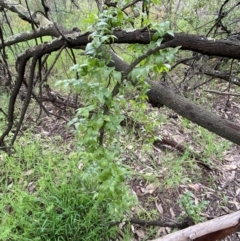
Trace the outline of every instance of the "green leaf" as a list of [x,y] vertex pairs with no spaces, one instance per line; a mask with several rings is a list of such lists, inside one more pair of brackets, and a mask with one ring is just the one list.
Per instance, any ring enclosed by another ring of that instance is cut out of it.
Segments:
[[113,71],[113,68],[105,68],[103,74],[105,79],[108,79]]
[[89,106],[78,109],[77,114],[78,116],[82,116],[86,118],[90,117],[89,116],[89,113],[95,109],[95,106],[93,105],[89,105]]
[[123,10],[122,12],[119,8],[117,11],[117,19],[120,24],[124,19],[124,15]]
[[153,34],[152,39],[155,43],[159,37],[159,33],[157,31]]
[[156,42],[156,45],[159,46],[162,44],[163,38],[159,38]]
[[174,63],[175,61],[175,56],[171,54],[170,54],[166,56],[166,58],[170,63]]
[[174,36],[174,32],[171,30],[167,30],[167,33],[172,36]]
[[113,74],[114,80],[115,80],[119,83],[121,83],[122,79],[122,73],[118,71],[114,71]]
[[92,41],[90,44],[89,42],[86,46],[85,50],[86,54],[90,55],[94,55],[92,54],[96,53],[96,51],[95,46],[94,48]]

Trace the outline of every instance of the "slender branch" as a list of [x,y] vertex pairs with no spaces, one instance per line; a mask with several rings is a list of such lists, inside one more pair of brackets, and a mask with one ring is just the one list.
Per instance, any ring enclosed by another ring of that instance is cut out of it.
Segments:
[[108,226],[112,227],[120,224],[121,223],[126,223],[137,224],[143,226],[152,226],[165,227],[169,227],[173,228],[182,229],[186,228],[194,224],[191,219],[187,217],[181,222],[174,221],[172,222],[160,220],[153,220],[151,221],[143,220],[132,218],[128,220],[121,221],[110,223],[110,225]]
[[167,48],[168,46],[168,44],[166,43],[164,44],[163,44],[147,51],[146,53],[140,56],[135,60],[128,66],[127,67],[123,72],[121,82],[116,84],[112,92],[112,97],[116,96],[118,94],[119,90],[120,87],[123,81],[128,78],[129,73],[143,60],[150,56],[151,55],[155,53],[161,49]]
[[121,10],[123,11],[129,7],[130,7],[139,2],[143,0],[135,0],[127,4],[123,7],[122,8]]
[[210,90],[204,89],[205,93],[206,92],[222,95],[229,96],[234,96],[239,97],[240,95],[240,94],[238,94],[230,92],[223,92],[215,90]]
[[32,65],[31,67],[29,80],[28,85],[27,95],[25,99],[20,118],[18,122],[16,130],[13,137],[11,141],[11,145],[13,145],[15,140],[22,125],[22,123],[24,119],[28,106],[30,102],[32,90],[33,86],[34,78],[35,69],[37,64],[37,60],[38,60],[37,54],[35,55],[32,61]]

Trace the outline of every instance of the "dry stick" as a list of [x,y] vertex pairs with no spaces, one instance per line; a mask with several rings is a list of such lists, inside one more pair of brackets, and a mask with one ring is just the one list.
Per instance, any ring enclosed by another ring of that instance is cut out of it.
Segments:
[[31,13],[28,3],[28,2],[29,1],[25,0],[25,2],[28,12],[30,16],[32,29],[33,29],[35,35],[34,39],[37,46],[38,45],[38,41],[36,35],[36,29],[34,25],[34,21],[32,16]]
[[229,11],[225,12],[223,11],[224,5],[226,5],[229,0],[224,0],[226,1],[222,4],[220,9],[218,15],[217,19],[215,19],[215,23],[210,29],[206,35],[206,36],[210,36],[209,35],[216,26],[216,28],[214,32],[214,37],[216,33],[216,32],[219,27],[222,27],[222,30],[226,31],[227,32],[228,32],[224,25],[222,23],[222,19],[226,17],[227,15],[228,13],[229,15]]
[[[33,57],[32,64],[30,72],[29,82],[28,86],[27,95],[23,106],[21,115],[17,125],[17,128],[11,141],[11,145],[13,145],[14,141],[15,141],[22,124],[23,121],[29,104],[30,102],[34,79],[34,75],[36,66],[37,64],[38,56],[35,52],[35,55]],[[23,78],[23,76],[20,76],[20,78]]]
[[[42,62],[41,57],[40,57],[38,61],[38,67],[39,65],[38,70],[38,75],[37,75],[35,83],[33,83],[33,85],[34,87],[37,81],[37,77],[39,76],[39,80],[41,83],[42,79],[42,69],[44,65]],[[40,105],[40,108],[38,116],[36,120],[37,122],[40,117],[42,113],[42,109],[41,106],[43,105]],[[42,88],[43,87],[39,86],[39,94],[41,97],[42,93]]]
[[[59,51],[54,60],[52,64],[48,70],[44,77],[41,81],[39,85],[40,89],[40,94],[42,97],[42,85],[45,81],[46,83],[47,78],[49,75],[59,57],[63,50],[66,46],[66,44],[64,44]],[[37,118],[36,121],[38,121],[42,113],[42,105],[43,107],[42,103],[40,106],[40,110]],[[41,70],[40,71],[41,73]],[[40,103],[40,100],[39,101]]]
[[138,2],[143,1],[141,0],[136,0],[127,4],[123,7],[122,7],[121,11],[123,11],[127,8],[130,7]]
[[66,42],[60,49],[53,62],[51,66],[48,70],[44,77],[40,83],[39,85],[41,86],[46,80],[52,70],[58,59],[63,50],[66,46]]
[[48,116],[52,115],[53,116],[58,117],[56,118],[62,119],[67,122],[69,122],[69,120],[60,115],[54,114],[55,113],[50,113],[42,103],[41,99],[40,101],[39,99],[33,91],[32,94],[35,99],[45,112]]
[[195,90],[200,87],[208,83],[214,79],[214,77],[209,78],[208,80],[204,81],[201,83],[195,86],[188,89],[190,91],[191,90]]
[[1,135],[0,140],[0,146],[7,151],[8,151],[6,145],[5,147],[4,139],[9,133],[12,128],[14,121],[14,111],[16,100],[18,94],[24,78],[24,71],[26,66],[27,60],[28,59],[24,59],[19,62],[19,66],[16,66],[16,70],[17,69],[19,73],[18,78],[14,87],[12,91],[12,93],[10,97],[8,111],[8,122],[7,127],[3,134]]
[[215,90],[209,90],[203,89],[203,91],[207,92],[221,95],[234,96],[239,97],[240,95],[240,94],[233,93],[229,92],[223,92]]
[[[227,99],[225,106],[225,112],[227,108],[228,107],[230,106],[230,97],[228,94]],[[233,65],[234,61],[234,59],[232,59],[231,64],[231,66],[229,72],[229,76],[231,76],[232,72]],[[232,82],[230,81],[229,80],[228,87],[228,91],[230,91],[231,86]]]
[[[57,99],[54,97],[50,98],[52,97],[47,97],[43,96],[41,99],[41,101],[47,102],[51,102],[56,106],[58,107],[58,105],[62,105],[68,107],[74,108],[75,109],[80,108],[86,106],[82,103],[78,103],[80,104],[76,106],[75,101],[74,103],[68,102],[64,100],[65,101],[58,99]],[[50,112],[49,115],[51,114]],[[65,118],[64,120],[66,120]]]
[[118,221],[110,223],[109,227],[112,227],[118,225],[122,223],[124,223],[128,224],[128,223],[141,225],[142,226],[146,226],[146,227],[150,226],[167,227],[173,228],[182,229],[186,228],[192,225],[193,223],[187,218],[181,222],[173,221],[173,222],[158,220],[154,220],[150,221],[135,219],[136,218],[132,218],[128,220]]
[[[60,118],[67,122],[70,121],[65,118],[59,115],[52,113],[49,112],[43,104],[42,101],[42,97],[41,100],[38,98],[36,94],[32,91],[31,95],[33,96],[33,97],[37,102],[40,106],[45,112],[47,115],[48,116],[52,115],[53,116],[58,117],[56,118]],[[37,122],[39,118],[37,118],[36,120]]]
[[[14,33],[10,23],[10,19],[9,21],[8,17],[6,13],[6,11],[7,10],[3,9],[3,18],[4,18],[6,22],[8,27],[9,27],[11,35],[14,35]],[[13,55],[14,56],[16,57],[17,55],[16,56],[17,50],[16,45],[14,45],[12,49],[12,46],[9,46],[9,48]],[[2,41],[2,49],[4,44],[5,45],[4,41],[3,43]],[[3,26],[6,24],[1,25]],[[14,47],[14,51],[13,49]]]
[[212,168],[207,164],[201,161],[204,157],[203,155],[200,155],[190,150],[184,145],[178,143],[172,139],[165,137],[164,137],[160,140],[161,139],[156,140],[153,142],[153,146],[158,149],[161,149],[161,145],[168,145],[174,148],[180,152],[182,154],[184,154],[184,152],[188,151],[190,157],[195,159],[197,164],[202,167],[203,167],[209,171],[212,171]]
[[[77,63],[76,57],[73,50],[71,49],[70,48],[71,56],[68,52],[67,50],[67,52],[71,58],[74,64],[76,65]],[[78,100],[78,95],[76,91],[75,92],[75,101],[74,99],[75,103],[75,106],[77,106]],[[78,71],[76,73],[76,79],[80,79],[80,77]]]
[[174,86],[179,95],[184,96],[181,90],[177,85],[170,75],[167,73],[166,74],[168,77],[170,81]]
[[240,78],[236,76],[230,76],[226,74],[222,74],[221,72],[215,72],[205,71],[197,74],[203,74],[211,76],[214,78],[217,78],[222,79],[228,82],[230,82],[230,81],[235,85],[240,86]]
[[181,59],[177,61],[174,65],[171,66],[171,70],[172,70],[178,66],[180,64],[184,64],[186,62],[190,61],[194,59],[194,57],[189,57],[187,58]]
[[6,83],[11,85],[12,83],[12,77],[10,72],[9,67],[7,60],[7,56],[5,47],[3,34],[2,27],[0,27],[0,37],[2,44],[3,54],[3,58],[2,58],[5,65],[8,77],[8,83]]

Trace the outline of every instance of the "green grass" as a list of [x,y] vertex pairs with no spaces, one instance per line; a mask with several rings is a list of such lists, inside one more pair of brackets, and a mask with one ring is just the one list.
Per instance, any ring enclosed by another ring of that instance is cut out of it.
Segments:
[[17,153],[11,157],[1,154],[0,171],[1,184],[0,189],[0,208],[1,212],[0,217],[0,241],[29,240],[39,240],[43,241],[52,240],[108,240],[116,234],[116,228],[107,228],[111,218],[108,212],[108,205],[105,201],[100,202],[96,202],[93,198],[94,193],[87,190],[82,182],[80,172],[77,167],[78,160],[73,158],[69,158],[64,150],[60,151],[54,144],[40,141],[28,136],[21,138],[16,146]]

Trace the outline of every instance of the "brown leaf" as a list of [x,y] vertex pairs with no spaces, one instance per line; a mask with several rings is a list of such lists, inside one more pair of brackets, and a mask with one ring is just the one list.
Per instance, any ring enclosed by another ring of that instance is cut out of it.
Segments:
[[139,229],[140,230],[136,230],[135,232],[139,238],[144,239],[145,237],[145,232],[143,230]]
[[160,214],[163,214],[163,208],[161,203],[158,204],[156,200],[155,203],[157,209]]
[[27,176],[31,175],[34,171],[33,169],[29,169],[31,170],[26,171],[24,175]]

